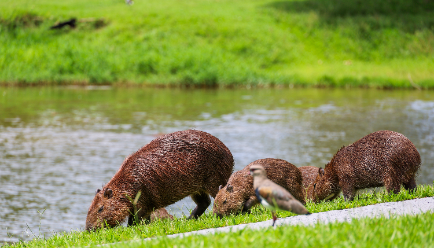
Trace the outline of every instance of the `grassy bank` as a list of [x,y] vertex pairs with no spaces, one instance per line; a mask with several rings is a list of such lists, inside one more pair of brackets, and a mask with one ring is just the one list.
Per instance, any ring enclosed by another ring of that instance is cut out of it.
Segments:
[[434,227],[434,213],[425,213],[417,216],[405,216],[388,219],[384,218],[354,220],[350,223],[319,224],[313,227],[293,226],[286,226],[261,230],[246,230],[230,233],[223,233],[204,236],[194,235],[183,238],[177,238],[173,239],[164,237],[150,241],[134,242],[126,244],[117,244],[109,247],[223,247],[295,247],[395,247],[433,247],[434,232],[431,231]]
[[[347,86],[417,88],[434,88],[434,0],[392,0],[379,2],[374,0],[314,0],[300,1],[252,0],[237,1],[195,0],[188,1],[168,0],[137,0],[130,7],[122,0],[68,0],[60,1],[2,0],[0,7],[0,84],[114,84],[227,86],[232,85]],[[77,18],[76,28],[50,29],[55,23],[73,18]]]
[[[143,239],[144,238],[192,231],[210,228],[262,221],[271,219],[271,215],[269,211],[261,207],[257,207],[249,214],[231,216],[221,219],[215,217],[208,213],[204,215],[197,220],[188,220],[184,217],[180,218],[176,218],[172,221],[160,221],[154,222],[148,225],[142,225],[131,227],[121,227],[113,229],[103,230],[91,233],[78,231],[73,231],[69,233],[60,233],[48,238],[40,237],[35,233],[36,238],[32,241],[28,242],[17,243],[11,247],[47,247],[86,246],[123,241]],[[375,193],[365,193],[361,194],[352,202],[345,202],[342,197],[338,198],[331,202],[323,202],[318,204],[308,203],[307,207],[312,213],[351,208],[369,205],[384,202],[392,202],[425,197],[434,196],[434,185],[420,185],[415,193],[410,194],[406,191],[402,191],[396,195],[388,195],[383,192]],[[358,225],[352,226],[349,224],[332,224],[330,225],[319,225],[318,230],[313,233],[318,234],[311,237],[315,239],[312,244],[326,240],[330,243],[338,238],[347,229],[358,233],[359,237],[366,239],[370,237],[369,229],[358,229]],[[268,229],[269,237],[263,235],[259,240],[263,245],[274,236],[279,235],[288,228],[279,228],[273,231]],[[214,242],[213,239],[225,234],[221,234],[211,237],[202,237],[193,238],[194,242],[190,238],[182,242],[190,242],[200,244],[204,242]],[[300,233],[301,237],[305,236],[317,227],[291,227],[291,230],[296,230]],[[345,226],[339,230],[335,230],[331,236],[320,235],[319,230],[330,228]],[[394,230],[388,225],[383,224],[376,227],[377,233],[387,233]],[[157,240],[147,243],[146,245],[154,244],[173,245],[172,241],[164,240]],[[365,226],[376,225],[378,221],[361,220],[355,222]],[[409,217],[401,217],[397,219],[409,218],[416,223],[423,226],[425,222],[420,221],[425,218]],[[294,215],[288,212],[280,212],[279,217],[285,217]],[[405,221],[401,220],[399,229],[406,230]],[[428,226],[419,229],[422,236],[426,234]],[[242,245],[246,246],[252,243],[251,239],[247,239]],[[231,234],[227,236],[226,240],[234,240],[234,236]],[[434,218],[432,214],[425,214],[430,221]],[[232,243],[219,243],[220,246],[233,244]],[[253,234],[253,231],[242,231],[244,232]],[[381,246],[381,241],[375,245]],[[279,246],[286,246],[282,242]]]

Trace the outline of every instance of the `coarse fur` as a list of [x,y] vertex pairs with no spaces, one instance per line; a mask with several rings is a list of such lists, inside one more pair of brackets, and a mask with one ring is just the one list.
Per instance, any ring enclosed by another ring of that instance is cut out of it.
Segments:
[[251,165],[257,164],[261,165],[265,168],[268,178],[274,182],[287,190],[299,201],[304,204],[304,191],[302,187],[302,177],[301,173],[296,166],[282,159],[267,158],[257,160],[251,163],[241,170],[232,174],[227,184],[220,190],[215,198],[213,209],[213,213],[220,217],[226,216],[232,214],[237,214],[241,212],[248,212],[250,208],[260,203],[259,202],[253,188],[253,178],[250,174],[249,170]]
[[388,192],[398,193],[402,184],[406,190],[414,190],[416,186],[415,178],[421,163],[421,159],[419,153],[413,143],[403,135],[394,131],[382,130],[370,134],[350,145],[342,148],[336,153],[324,169],[318,168],[318,175],[313,185],[309,186],[307,198],[315,202],[334,199],[342,191],[345,199],[351,201],[354,199],[357,190],[367,188],[384,186]]
[[312,166],[301,166],[303,167],[298,167],[298,168],[302,174],[303,182],[303,187],[305,190],[308,189],[311,184],[314,183],[315,180],[318,174],[318,167]]
[[[185,130],[163,135],[156,138],[136,152],[125,159],[120,168],[113,177],[102,189],[98,190],[89,209],[86,221],[86,230],[93,230],[104,226],[113,227],[118,225],[128,218],[128,225],[135,224],[133,216],[137,216],[139,221],[149,218],[152,211],[176,202],[190,195],[197,206],[192,212],[189,218],[197,218],[204,212],[211,202],[209,195],[215,197],[219,189],[219,185],[226,184],[233,170],[234,161],[231,152],[220,140],[208,133],[196,130]],[[136,207],[138,213],[133,213],[134,209],[132,201],[140,191],[140,195]]]

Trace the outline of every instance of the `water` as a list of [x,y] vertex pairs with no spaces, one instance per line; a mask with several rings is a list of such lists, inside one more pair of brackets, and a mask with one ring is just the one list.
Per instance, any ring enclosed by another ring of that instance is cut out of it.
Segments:
[[[323,167],[341,146],[347,145],[372,132],[384,129],[393,130],[404,134],[415,144],[422,157],[422,164],[417,183],[422,184],[432,184],[434,179],[434,91],[392,91],[357,89],[316,89],[204,90],[146,89],[136,88],[116,89],[108,87],[66,87],[44,88],[0,88],[0,243],[31,239],[37,236],[41,237],[64,231],[83,230],[87,211],[96,190],[109,181],[126,157],[137,150],[160,134],[192,128],[209,132],[224,142],[234,154],[236,171],[257,159],[270,157],[284,159],[298,166],[313,165]],[[187,215],[194,205],[191,199],[187,198],[167,208],[170,213],[178,216]]]

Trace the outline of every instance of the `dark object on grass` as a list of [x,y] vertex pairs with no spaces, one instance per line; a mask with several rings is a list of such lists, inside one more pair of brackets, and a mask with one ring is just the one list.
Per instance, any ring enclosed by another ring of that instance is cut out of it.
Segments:
[[301,202],[296,199],[284,188],[267,178],[267,174],[263,166],[259,164],[254,164],[250,166],[250,173],[253,177],[253,186],[256,195],[262,205],[267,208],[271,209],[272,213],[273,221],[272,226],[274,226],[277,219],[277,216],[275,210],[283,210],[292,212],[296,214],[300,214],[307,215],[311,213],[305,208]]
[[[104,226],[113,227],[121,223],[128,218],[128,225],[134,225],[136,221],[149,220],[152,211],[174,203],[190,195],[197,206],[192,212],[189,218],[197,218],[204,213],[211,202],[209,195],[215,197],[221,184],[226,184],[233,170],[234,161],[231,152],[220,140],[208,133],[196,130],[185,130],[164,135],[155,139],[135,153],[127,157],[112,179],[100,190],[98,189],[88,212],[86,223],[86,229],[91,230],[100,228]],[[130,201],[139,195],[135,205]]]
[[304,190],[302,187],[302,175],[296,166],[284,160],[271,158],[257,160],[251,163],[241,170],[234,173],[230,177],[227,185],[220,189],[220,190],[215,198],[213,209],[213,213],[220,217],[226,216],[232,214],[237,214],[241,212],[248,212],[251,208],[259,203],[254,191],[253,184],[253,178],[250,174],[250,167],[254,164],[259,164],[264,167],[270,179],[287,190],[297,199],[304,204]]
[[50,29],[60,29],[64,27],[68,26],[72,28],[75,28],[76,26],[76,22],[77,22],[76,18],[73,18],[67,21],[61,22],[57,24],[50,27]]
[[415,177],[421,163],[421,158],[416,148],[412,142],[402,134],[391,131],[384,130],[372,133],[350,145],[342,148],[335,154],[331,160],[325,167],[325,169],[319,168],[317,177],[313,185],[308,188],[308,198],[315,202],[326,200],[330,200],[336,198],[342,190],[345,200],[352,201],[356,195],[356,191],[360,189],[385,186],[388,192],[398,193],[402,184],[405,189],[412,191],[416,188]]

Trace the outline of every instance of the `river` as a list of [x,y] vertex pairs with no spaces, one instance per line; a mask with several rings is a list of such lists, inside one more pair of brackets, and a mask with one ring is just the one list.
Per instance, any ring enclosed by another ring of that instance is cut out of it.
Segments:
[[[208,132],[219,138],[231,151],[235,160],[235,170],[239,170],[256,159],[272,157],[284,159],[298,166],[312,165],[324,166],[339,148],[349,144],[374,131],[387,129],[402,133],[415,144],[422,157],[422,165],[417,178],[417,184],[432,184],[434,179],[434,91],[355,89],[291,89],[287,88],[253,89],[166,89],[93,87],[46,87],[0,88],[0,243],[31,239],[35,237],[46,237],[59,232],[84,229],[87,211],[96,190],[109,181],[126,157],[133,153],[159,135],[185,129],[197,129]],[[169,213],[179,216],[186,215],[194,206],[192,199],[187,198],[168,207]]]

